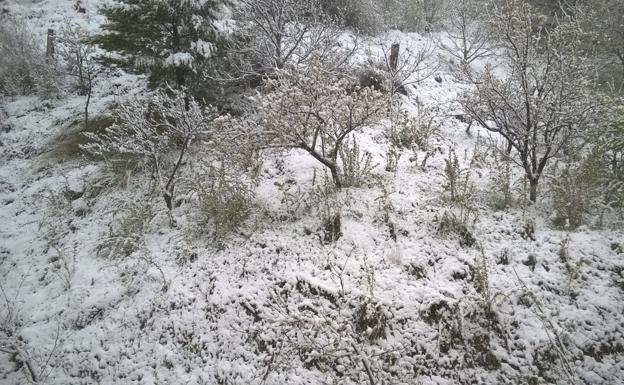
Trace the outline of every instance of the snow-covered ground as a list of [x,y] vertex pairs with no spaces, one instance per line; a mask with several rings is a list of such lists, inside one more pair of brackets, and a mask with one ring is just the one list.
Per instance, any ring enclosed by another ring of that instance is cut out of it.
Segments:
[[[395,172],[384,171],[388,143],[382,127],[371,127],[358,134],[358,143],[377,163],[370,186],[344,189],[335,198],[341,207],[342,236],[334,243],[323,243],[322,207],[294,210],[293,196],[313,201],[323,172],[318,162],[299,151],[265,154],[253,215],[241,229],[217,246],[196,226],[191,203],[175,209],[181,225],[171,230],[160,196],[148,193],[149,177],[138,174],[126,179],[98,163],[79,157],[62,161],[49,150],[80,121],[84,98],[71,96],[45,103],[33,96],[1,101],[10,131],[0,133],[0,347],[18,348],[19,354],[0,352],[0,384],[26,384],[29,378],[51,384],[507,384],[624,384],[624,234],[621,229],[579,229],[569,233],[552,228],[547,200],[533,208],[518,202],[506,210],[492,210],[494,155],[483,156],[486,133],[476,128],[467,136],[464,124],[451,116],[459,111],[454,99],[464,88],[441,66],[441,82],[430,78],[410,89],[404,107],[414,113],[417,99],[440,117],[439,153],[420,168],[424,153],[404,149]],[[458,237],[440,233],[440,224],[447,209],[444,167],[451,147],[479,190],[478,219],[470,229],[477,243],[461,246]],[[105,258],[97,249],[108,237],[117,213],[134,204],[152,208],[155,216],[146,224],[140,248],[127,257]],[[96,29],[99,19],[91,3],[87,15],[74,14],[71,1],[42,1],[34,4],[11,1],[0,6],[32,17],[37,28],[56,26],[73,16]],[[99,82],[93,99],[92,116],[103,114],[111,104],[143,88],[143,80],[125,75]],[[424,37],[394,33],[384,38],[405,44],[423,44]],[[527,235],[527,224],[534,229],[533,239]]]

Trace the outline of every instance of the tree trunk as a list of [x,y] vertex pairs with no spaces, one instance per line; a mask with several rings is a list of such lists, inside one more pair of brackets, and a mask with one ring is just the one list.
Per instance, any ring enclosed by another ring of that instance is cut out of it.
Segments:
[[328,165],[327,166],[330,170],[331,174],[337,189],[341,189],[342,188],[342,184],[338,170],[336,165],[331,165],[333,166]]
[[88,113],[92,91],[92,84],[91,80],[89,80],[87,93],[87,97],[85,105],[84,113],[85,119],[85,130],[89,130],[89,113]]
[[536,203],[537,197],[537,190],[539,179],[537,178],[531,178],[530,180],[529,178],[530,187],[529,198],[531,202]]

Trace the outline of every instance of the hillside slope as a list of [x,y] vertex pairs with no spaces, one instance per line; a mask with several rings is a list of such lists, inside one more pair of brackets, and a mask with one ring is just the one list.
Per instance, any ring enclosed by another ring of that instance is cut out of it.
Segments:
[[[265,152],[252,214],[242,228],[215,244],[195,214],[192,195],[176,209],[180,224],[172,230],[160,198],[151,192],[149,175],[124,173],[76,154],[66,156],[82,113],[83,98],[70,96],[49,102],[30,96],[1,101],[8,129],[0,134],[0,277],[2,301],[0,328],[0,383],[109,384],[624,384],[624,234],[621,230],[581,228],[571,233],[552,228],[548,202],[533,207],[516,198],[512,207],[497,209],[497,157],[487,144],[497,139],[476,126],[468,136],[463,123],[453,117],[459,111],[454,99],[464,88],[445,67],[440,67],[440,82],[430,78],[408,89],[403,108],[414,116],[426,107],[436,116],[440,132],[431,138],[431,147],[440,149],[421,167],[427,152],[402,149],[395,170],[386,171],[389,144],[385,125],[367,128],[356,136],[362,154],[370,153],[374,171],[365,186],[334,192],[327,188],[320,165],[303,151]],[[449,229],[448,215],[458,209],[449,202],[444,169],[452,151],[476,188],[476,217],[465,230]],[[99,83],[91,115],[105,116],[113,104],[145,88],[143,78],[120,74]],[[45,1],[26,7],[10,1],[3,7],[32,15],[38,28],[56,25],[70,15],[97,29],[97,15],[71,15],[66,1]],[[131,246],[126,256],[105,254],[123,218],[132,219],[141,232],[122,235]],[[324,221],[335,209],[341,213],[341,237],[326,243],[328,227]],[[376,39],[416,46],[425,42],[422,36],[395,32]],[[522,193],[522,175],[513,174],[514,197]]]

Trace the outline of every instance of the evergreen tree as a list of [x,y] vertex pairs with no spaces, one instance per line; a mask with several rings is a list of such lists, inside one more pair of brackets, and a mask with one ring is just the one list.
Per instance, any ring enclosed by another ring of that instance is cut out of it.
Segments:
[[192,94],[199,90],[198,76],[209,63],[209,59],[217,50],[220,34],[216,24],[226,8],[228,0],[120,0],[117,4],[105,7],[101,10],[108,20],[103,26],[105,33],[96,37],[95,41],[104,49],[119,55],[109,55],[102,59],[108,63],[115,64],[128,71],[136,73],[148,73],[151,86],[157,87],[167,82],[178,87],[187,87]]

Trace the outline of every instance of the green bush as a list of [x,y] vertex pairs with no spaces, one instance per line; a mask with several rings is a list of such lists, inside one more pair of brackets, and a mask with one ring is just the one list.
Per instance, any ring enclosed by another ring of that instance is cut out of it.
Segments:
[[213,236],[218,240],[240,227],[252,212],[254,194],[252,185],[238,178],[227,173],[225,166],[218,168],[211,168],[207,176],[202,181],[198,183],[195,189],[197,194],[200,219],[201,223],[211,225],[213,229]]

